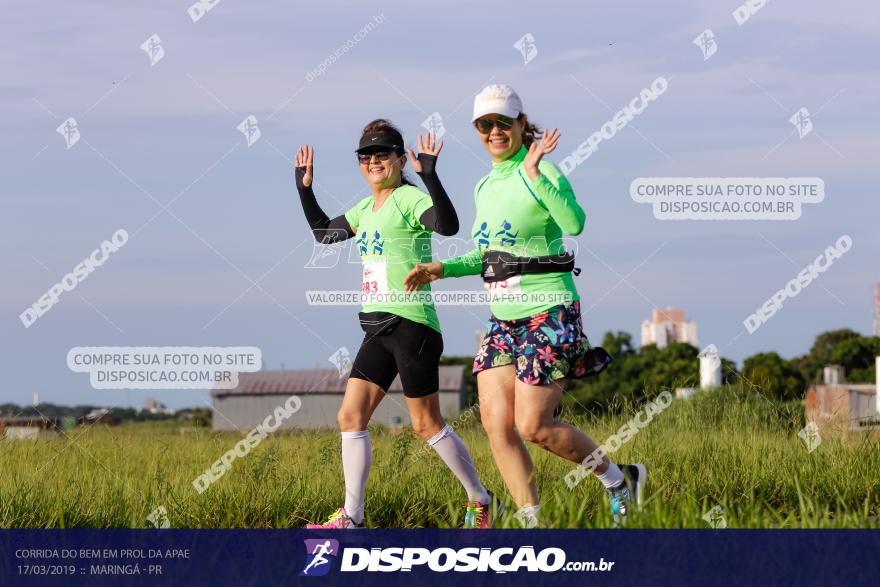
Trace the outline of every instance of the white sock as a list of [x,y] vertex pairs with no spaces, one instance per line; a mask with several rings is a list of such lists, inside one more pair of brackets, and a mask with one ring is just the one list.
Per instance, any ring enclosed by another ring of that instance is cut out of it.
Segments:
[[371,444],[367,430],[352,432],[341,432],[342,440],[342,456],[346,494],[344,507],[347,513],[355,523],[362,523],[364,516],[365,489],[371,465]]
[[539,505],[524,506],[518,510],[514,517],[526,528],[534,528],[538,526],[538,515],[540,507],[540,503]]
[[596,477],[600,480],[605,488],[609,489],[617,486],[625,480],[622,472],[618,466],[615,463],[611,462],[608,467],[605,473],[595,473]]
[[426,442],[433,447],[464,487],[470,501],[479,501],[483,504],[488,504],[490,497],[486,489],[480,482],[468,450],[460,438],[448,424]]

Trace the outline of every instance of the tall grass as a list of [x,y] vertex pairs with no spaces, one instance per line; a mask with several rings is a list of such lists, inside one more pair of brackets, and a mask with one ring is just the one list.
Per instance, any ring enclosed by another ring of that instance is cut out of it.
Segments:
[[[202,430],[182,435],[173,424],[132,424],[76,430],[57,440],[0,441],[0,527],[148,527],[147,516],[155,507],[164,506],[173,527],[297,527],[323,518],[341,505],[344,497],[338,431],[303,431],[270,437],[246,457],[237,459],[230,470],[203,494],[197,494],[191,482],[240,439],[240,435]],[[643,510],[630,514],[630,527],[709,527],[702,517],[710,508],[720,504],[728,527],[877,527],[880,507],[880,445],[876,435],[862,434],[848,438],[827,438],[810,454],[797,436],[804,420],[797,405],[775,405],[759,395],[731,387],[675,403],[611,456],[617,463],[645,462],[651,474]],[[465,495],[457,480],[408,428],[395,432],[372,425],[373,467],[367,489],[366,522],[369,527],[458,527],[463,519]],[[542,525],[550,527],[610,527],[612,522],[600,483],[589,477],[570,491],[562,478],[575,465],[530,445],[542,501]],[[497,525],[516,528],[515,511],[497,471],[477,416],[457,426],[487,487],[505,502],[506,512]],[[600,443],[630,418],[639,406],[629,406],[614,416],[576,416],[564,409],[562,418],[581,427]]]

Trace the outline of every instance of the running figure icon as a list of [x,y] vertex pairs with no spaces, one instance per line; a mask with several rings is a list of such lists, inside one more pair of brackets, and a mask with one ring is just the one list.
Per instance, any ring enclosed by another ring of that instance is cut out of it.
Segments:
[[497,231],[494,237],[501,237],[500,242],[502,246],[513,246],[516,242],[516,238],[519,233],[519,230],[515,233],[510,232],[512,227],[511,223],[506,218],[500,225],[501,230]]
[[384,240],[381,240],[381,233],[377,230],[374,234],[374,238],[372,244],[373,250],[373,254],[383,255],[383,250]]
[[329,563],[329,559],[324,556],[327,555],[334,555],[336,554],[331,547],[331,540],[326,540],[325,542],[317,544],[311,553],[314,557],[308,565],[303,569],[302,574],[307,576],[310,570],[321,565]]
[[482,222],[480,227],[472,236],[476,239],[479,250],[481,250],[484,248],[488,248],[490,244],[489,235],[488,222]]

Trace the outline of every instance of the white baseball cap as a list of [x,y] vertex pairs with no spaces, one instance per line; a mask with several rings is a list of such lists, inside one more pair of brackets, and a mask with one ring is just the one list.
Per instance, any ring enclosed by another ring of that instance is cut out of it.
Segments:
[[499,114],[513,118],[517,118],[523,110],[522,101],[515,91],[509,86],[505,84],[493,84],[487,86],[477,94],[474,100],[473,121],[487,114]]

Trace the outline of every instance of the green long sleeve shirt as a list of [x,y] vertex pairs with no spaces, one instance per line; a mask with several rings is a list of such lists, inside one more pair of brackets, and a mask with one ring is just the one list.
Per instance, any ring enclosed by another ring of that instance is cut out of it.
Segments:
[[[577,202],[569,182],[556,165],[543,159],[539,164],[540,177],[533,182],[522,167],[528,149],[523,146],[517,154],[505,161],[493,164],[493,170],[478,182],[475,191],[476,217],[472,230],[475,248],[462,256],[443,261],[444,277],[457,277],[480,274],[483,253],[488,249],[503,250],[519,256],[540,256],[564,253],[565,249],[562,240],[563,235],[579,235],[583,229],[585,220],[584,210]],[[559,298],[567,296],[572,301],[579,299],[570,271],[516,276],[510,286],[511,293],[525,294],[521,301],[508,301],[503,299],[490,303],[493,316],[503,320],[520,319],[540,313],[559,303]]]

